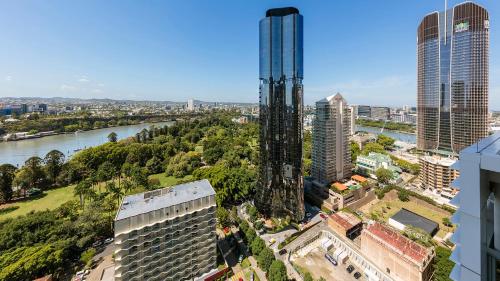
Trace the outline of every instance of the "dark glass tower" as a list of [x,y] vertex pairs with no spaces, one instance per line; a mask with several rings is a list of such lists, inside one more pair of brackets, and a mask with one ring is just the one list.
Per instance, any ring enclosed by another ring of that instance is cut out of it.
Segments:
[[298,9],[291,7],[267,10],[265,18],[260,21],[260,153],[260,162],[259,179],[255,203],[258,209],[265,214],[282,217],[288,215],[295,220],[302,220],[304,216],[304,199],[302,153],[303,129],[303,18],[299,13]]
[[417,36],[417,93],[418,97],[417,104],[418,115],[417,122],[417,147],[422,150],[451,152],[457,154],[464,148],[487,136],[489,55],[489,19],[488,12],[483,8],[471,2],[465,2],[441,13],[436,12],[426,15],[418,27]]

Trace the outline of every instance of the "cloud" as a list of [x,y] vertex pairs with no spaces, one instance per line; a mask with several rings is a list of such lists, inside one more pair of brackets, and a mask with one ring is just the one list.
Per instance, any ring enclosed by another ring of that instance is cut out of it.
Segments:
[[73,92],[77,90],[78,89],[74,86],[69,85],[65,84],[63,84],[60,86],[60,90],[64,92]]
[[104,92],[100,89],[94,89],[93,88],[92,93],[99,94],[103,93]]
[[98,83],[97,86],[99,87],[103,87],[106,86],[102,83]]
[[9,76],[5,76],[5,81],[10,82],[12,80],[12,76],[8,75]]
[[86,76],[81,76],[78,80],[78,82],[82,83],[86,83],[90,81]]

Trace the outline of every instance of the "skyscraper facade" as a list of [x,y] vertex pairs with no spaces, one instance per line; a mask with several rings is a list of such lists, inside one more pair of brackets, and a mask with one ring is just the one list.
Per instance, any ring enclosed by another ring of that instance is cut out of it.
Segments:
[[417,35],[417,93],[418,97],[417,104],[418,115],[417,126],[417,147],[422,150],[434,151],[439,150],[458,154],[459,151],[480,139],[486,137],[488,133],[487,124],[488,113],[489,29],[489,19],[488,12],[482,7],[471,2],[465,2],[443,12],[437,12],[431,13],[424,17],[418,28]]
[[351,162],[350,147],[348,138],[350,133],[351,111],[345,99],[340,94],[336,94],[316,102],[316,111],[315,118],[313,122],[312,158],[311,175],[317,180],[322,183],[327,184],[337,180],[341,180],[351,175]]
[[288,215],[295,220],[301,220],[304,216],[303,167],[302,161],[303,123],[303,17],[296,8],[289,7],[267,10],[265,18],[260,21],[260,112],[260,165],[258,187],[255,202],[258,209],[265,214],[276,216],[284,216]]

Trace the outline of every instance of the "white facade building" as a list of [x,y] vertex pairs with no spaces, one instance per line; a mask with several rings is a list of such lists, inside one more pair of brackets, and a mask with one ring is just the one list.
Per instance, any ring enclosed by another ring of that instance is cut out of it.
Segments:
[[195,109],[195,104],[193,99],[188,99],[187,106],[187,110],[192,111],[196,110]]
[[115,281],[125,280],[129,281],[140,280],[192,280],[216,269],[216,246],[215,191],[207,180],[202,180],[179,185],[172,187],[128,196],[124,198],[115,219]]
[[348,139],[351,128],[350,124],[351,116],[346,100],[339,94],[333,95],[316,102],[316,115],[313,124],[312,158],[311,175],[317,180],[322,183],[328,184],[336,180],[340,180],[350,176],[352,167],[349,143]]
[[459,161],[453,166],[460,171],[460,176],[451,184],[461,191],[450,202],[459,207],[452,218],[452,222],[459,226],[450,240],[457,245],[449,259],[456,263],[449,277],[456,281],[489,281],[500,280],[496,275],[500,267],[500,134],[494,134],[464,149],[460,153]]

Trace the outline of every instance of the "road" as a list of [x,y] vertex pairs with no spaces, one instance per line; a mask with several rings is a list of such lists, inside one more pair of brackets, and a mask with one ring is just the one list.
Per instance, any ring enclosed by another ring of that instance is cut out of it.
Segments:
[[253,256],[249,256],[248,258],[250,262],[252,267],[258,276],[261,281],[267,281],[266,275],[258,266],[257,262]]
[[112,243],[102,249],[102,251],[96,254],[93,259],[94,261],[97,265],[94,269],[91,270],[87,278],[88,281],[100,281],[104,271],[108,268],[115,265],[112,256],[115,250],[115,245],[116,244]]

